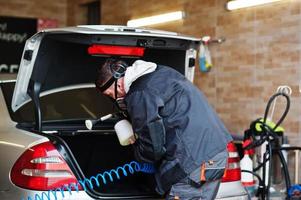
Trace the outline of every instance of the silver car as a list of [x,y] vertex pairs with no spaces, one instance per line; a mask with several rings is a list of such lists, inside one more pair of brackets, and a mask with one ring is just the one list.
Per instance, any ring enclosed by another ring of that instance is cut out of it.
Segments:
[[[33,200],[67,199],[71,200],[100,199],[163,199],[154,192],[155,183],[152,173],[141,173],[149,170],[148,166],[134,162],[131,146],[120,146],[113,128],[116,118],[112,118],[94,126],[92,130],[87,130],[84,123],[86,119],[96,119],[107,114],[117,112],[109,99],[96,91],[94,83],[96,77],[97,69],[106,58],[114,56],[119,56],[130,62],[137,59],[142,59],[166,65],[173,67],[186,76],[189,80],[193,81],[196,52],[201,39],[181,35],[171,32],[115,26],[80,26],[69,28],[47,30],[36,34],[26,42],[21,61],[17,81],[2,81],[0,96],[1,119],[0,126],[0,200],[20,199]],[[216,199],[246,200],[248,196],[240,181],[239,157],[234,144],[230,143],[228,147],[229,155],[228,165]]]

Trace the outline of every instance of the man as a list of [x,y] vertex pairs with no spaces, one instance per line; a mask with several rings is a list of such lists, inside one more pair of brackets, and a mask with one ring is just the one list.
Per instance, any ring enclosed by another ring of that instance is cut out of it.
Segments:
[[126,63],[120,60],[108,59],[99,70],[96,86],[104,94],[116,100],[124,99],[127,111],[131,119],[134,131],[138,136],[136,141],[131,141],[135,150],[135,156],[138,161],[152,163],[156,166],[156,172],[155,176],[157,184],[156,191],[160,194],[168,193],[166,199],[179,199],[183,200],[194,199],[214,199],[218,190],[220,181],[223,175],[228,155],[226,148],[227,143],[231,141],[231,137],[221,121],[212,109],[201,92],[188,80],[181,74],[171,68],[140,60],[135,61],[132,66],[128,67]]

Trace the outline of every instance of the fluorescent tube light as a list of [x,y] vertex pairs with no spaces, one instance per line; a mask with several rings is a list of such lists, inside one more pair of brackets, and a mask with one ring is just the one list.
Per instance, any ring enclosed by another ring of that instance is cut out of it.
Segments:
[[242,8],[251,7],[259,5],[281,1],[282,0],[232,0],[227,3],[227,9],[229,10],[233,10]]
[[148,17],[136,19],[130,20],[127,22],[127,26],[132,27],[139,27],[144,26],[151,25],[168,22],[183,19],[184,17],[184,12],[180,11],[175,11],[177,12],[172,12],[159,15]]

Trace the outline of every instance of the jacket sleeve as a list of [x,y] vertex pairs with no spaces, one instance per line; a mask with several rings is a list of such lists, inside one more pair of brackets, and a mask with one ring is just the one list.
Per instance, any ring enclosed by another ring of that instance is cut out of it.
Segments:
[[138,137],[134,145],[135,156],[138,161],[145,162],[154,162],[160,160],[166,151],[165,146],[165,129],[162,118],[159,114],[160,109],[164,106],[163,100],[157,95],[149,91],[135,91],[128,96],[126,100],[128,112],[132,121],[133,128]]

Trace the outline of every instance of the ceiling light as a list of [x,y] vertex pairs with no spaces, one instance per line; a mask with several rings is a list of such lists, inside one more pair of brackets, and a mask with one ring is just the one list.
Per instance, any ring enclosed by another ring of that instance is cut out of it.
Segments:
[[242,8],[251,7],[259,5],[281,1],[282,0],[232,0],[227,3],[227,9],[229,10],[233,10]]
[[151,25],[168,22],[178,20],[180,20],[184,18],[184,12],[180,11],[175,11],[177,12],[172,12],[159,15],[142,18],[130,20],[127,22],[127,26],[132,27],[139,27],[144,26]]

